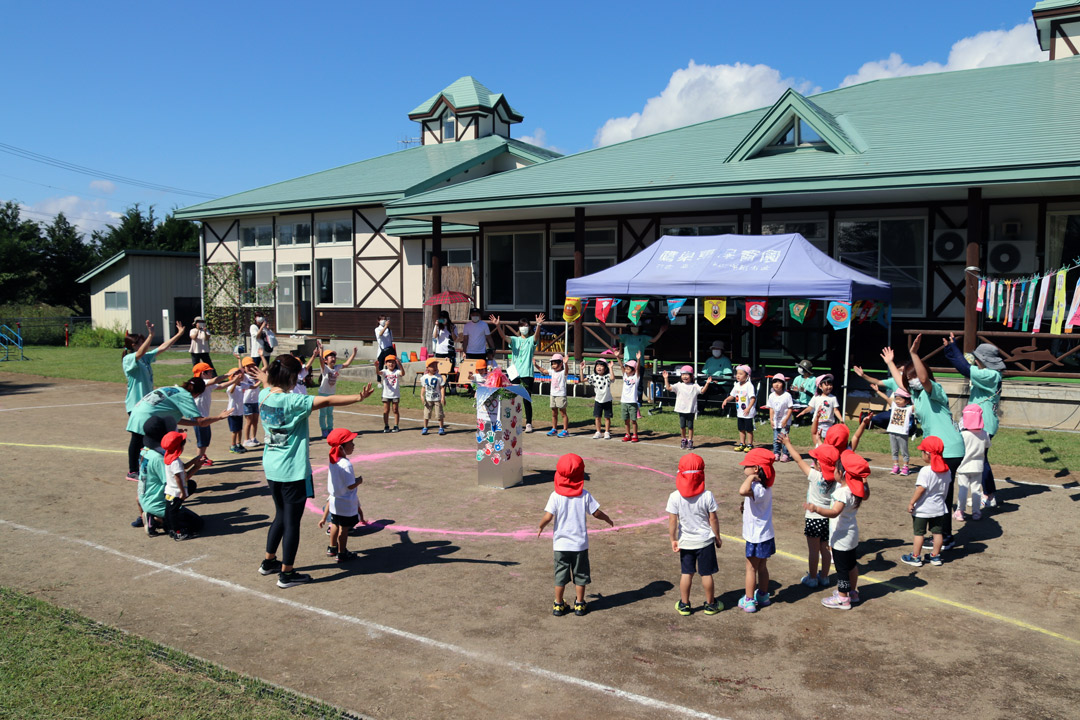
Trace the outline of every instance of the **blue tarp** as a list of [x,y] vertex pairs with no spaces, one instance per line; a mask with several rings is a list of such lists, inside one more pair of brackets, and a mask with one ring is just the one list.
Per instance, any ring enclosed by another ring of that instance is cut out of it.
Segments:
[[688,297],[782,297],[829,301],[877,300],[891,303],[892,293],[890,284],[859,272],[833,259],[816,248],[800,234],[758,236],[729,234],[716,236],[665,236],[638,254],[616,265],[596,273],[567,281],[566,296],[586,298],[628,296],[669,298]]

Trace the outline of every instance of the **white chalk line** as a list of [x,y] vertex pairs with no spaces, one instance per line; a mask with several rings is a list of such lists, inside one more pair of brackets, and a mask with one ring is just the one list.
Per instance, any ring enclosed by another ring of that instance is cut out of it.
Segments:
[[[189,565],[209,557],[209,554],[204,554],[199,556],[182,561],[168,567],[169,570],[173,570],[184,566]],[[164,571],[166,569],[162,568],[152,570],[132,578],[134,580],[140,579],[154,575]]]
[[83,546],[152,568],[159,572],[169,572],[301,611],[325,617],[340,622],[364,628],[370,632],[385,634],[491,665],[508,668],[555,682],[570,685],[652,709],[704,720],[727,720],[718,716],[559,672],[553,671],[528,663],[504,659],[494,655],[469,649],[415,633],[291,600],[280,596],[251,589],[241,585],[202,574],[189,569],[162,563],[126,553],[91,541],[74,538],[0,519],[0,524],[16,529]]
[[114,404],[122,404],[126,401],[121,400],[119,401],[111,401],[88,403],[69,404],[40,406],[31,406],[0,409],[0,412],[10,412],[23,410],[50,409],[78,407]]

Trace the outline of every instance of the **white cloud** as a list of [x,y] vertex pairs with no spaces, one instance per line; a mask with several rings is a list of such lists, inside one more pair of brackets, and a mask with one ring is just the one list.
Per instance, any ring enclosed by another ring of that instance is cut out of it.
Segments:
[[551,150],[555,152],[563,153],[564,151],[552,144],[549,144],[547,138],[545,130],[539,127],[530,135],[524,135],[517,139],[523,142]]
[[1047,59],[1048,53],[1042,51],[1038,43],[1033,22],[1029,21],[1008,30],[997,30],[981,32],[971,37],[964,38],[954,43],[944,64],[932,61],[917,65],[911,65],[905,62],[900,54],[894,52],[884,59],[866,63],[855,74],[845,77],[840,86],[844,87],[877,79],[950,71],[980,68],[1043,60]]
[[115,224],[123,215],[107,209],[106,200],[85,198],[73,195],[61,197],[47,198],[30,205],[20,204],[21,211],[25,213],[27,218],[43,224],[51,223],[58,213],[63,212],[70,223],[76,226],[88,239],[93,230],[104,230],[107,224]]
[[99,192],[111,195],[115,190],[115,185],[113,182],[106,180],[94,180],[89,183],[89,189]]
[[732,65],[716,65],[698,64],[691,60],[688,66],[675,71],[661,94],[648,99],[643,110],[628,116],[608,119],[596,133],[593,144],[600,146],[623,141],[772,104],[787,89],[793,87],[806,94],[819,91],[809,82],[783,77],[779,71],[766,65],[751,65],[740,63]]

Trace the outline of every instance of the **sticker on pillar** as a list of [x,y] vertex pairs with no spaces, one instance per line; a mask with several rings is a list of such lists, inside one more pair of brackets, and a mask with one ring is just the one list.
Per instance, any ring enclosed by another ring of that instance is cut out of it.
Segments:
[[850,325],[851,317],[851,305],[848,303],[834,301],[829,304],[826,314],[828,322],[837,330],[844,329]]
[[746,309],[745,313],[747,321],[755,326],[760,327],[763,323],[767,313],[767,301],[764,299],[746,299]]
[[704,313],[706,318],[711,324],[715,325],[725,319],[727,314],[727,303],[726,298],[709,298],[704,300]]
[[493,447],[493,451],[496,453],[502,452],[503,446],[502,442],[496,442]]
[[564,302],[563,313],[563,319],[567,322],[574,322],[580,318],[582,313],[582,303],[581,298],[573,297],[567,297]]
[[486,458],[484,451],[482,450],[478,450],[476,454],[476,458],[478,462],[482,461]]
[[500,456],[498,455],[493,455],[491,458],[492,463],[495,465],[499,465],[500,463]]

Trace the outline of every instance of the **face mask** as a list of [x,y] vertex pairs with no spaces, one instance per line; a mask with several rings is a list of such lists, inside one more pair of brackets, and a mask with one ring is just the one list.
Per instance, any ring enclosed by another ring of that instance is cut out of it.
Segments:
[[379,323],[380,327],[385,327],[387,321],[385,320],[380,320]]
[[446,320],[444,319],[439,319],[438,323],[441,325],[445,325],[446,324]]
[[711,355],[715,358],[719,358],[722,356],[722,352],[719,350],[713,350]]
[[528,335],[529,331],[529,326],[519,326],[519,331],[522,336],[524,336]]
[[255,319],[256,324],[262,324],[264,320],[264,318],[258,315]]
[[471,315],[470,318],[471,322],[478,322],[481,318],[477,315]]
[[640,327],[636,326],[632,326],[631,329],[631,333],[635,335],[639,334],[640,332]]
[[918,378],[913,378],[908,381],[909,388],[913,391],[919,391],[923,390],[923,386],[921,382]]

